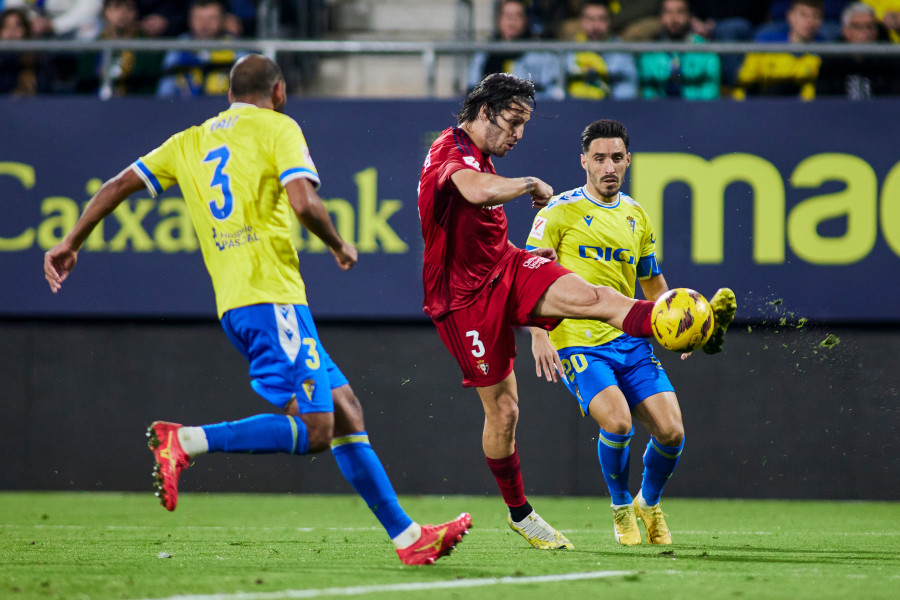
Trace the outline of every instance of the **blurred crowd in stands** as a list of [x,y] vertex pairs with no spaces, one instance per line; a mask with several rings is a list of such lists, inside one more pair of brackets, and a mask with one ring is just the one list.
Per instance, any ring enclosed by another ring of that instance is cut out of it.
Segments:
[[[822,96],[841,96],[857,99],[900,94],[900,55],[816,54],[816,44],[900,44],[900,0],[496,0],[495,41],[556,40],[594,43],[592,48],[567,54],[564,67],[557,53],[542,51],[476,53],[469,67],[468,86],[474,86],[486,73],[507,72],[534,80],[539,99],[649,99],[673,97],[694,100],[764,96],[795,97],[806,100]],[[47,53],[3,51],[0,43],[0,95],[94,94],[104,98],[127,95],[152,95],[183,98],[226,94],[229,67],[243,54],[239,50],[143,52],[117,50],[113,52]],[[256,10],[254,0],[0,0],[0,41],[37,39],[120,40],[164,38],[195,40],[234,40],[238,49],[240,39],[256,36]],[[691,51],[691,47],[710,42],[786,43],[796,47],[796,51],[781,53],[720,54]],[[596,44],[611,41],[684,43],[684,52],[596,52]],[[282,1],[279,8],[290,15],[297,2]]]
[[[538,51],[477,54],[470,67],[469,86],[473,86],[487,73],[500,71],[534,79],[539,98],[626,99],[671,97],[695,100],[757,96],[796,97],[807,100],[820,96],[842,96],[856,99],[900,94],[900,56],[846,55],[816,55],[816,43],[900,43],[900,0],[582,0],[575,2],[500,0],[494,39],[502,42],[544,39],[589,42],[683,42],[686,51],[633,53],[584,51],[569,54],[565,73],[559,68],[556,54]],[[793,53],[722,54],[691,52],[689,47],[711,42],[787,43],[798,47]]]

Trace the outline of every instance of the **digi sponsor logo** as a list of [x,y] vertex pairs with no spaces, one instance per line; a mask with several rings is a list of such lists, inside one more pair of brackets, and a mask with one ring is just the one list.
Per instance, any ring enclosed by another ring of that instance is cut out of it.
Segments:
[[629,249],[606,247],[608,248],[581,245],[579,248],[579,257],[599,261],[610,261],[623,262],[629,264],[634,264],[635,260]]
[[543,239],[544,232],[547,221],[547,219],[543,217],[537,216],[535,219],[531,232],[531,237],[539,240]]
[[525,261],[522,266],[526,268],[536,269],[547,262],[552,262],[548,259],[543,257],[537,256],[533,256]]
[[464,156],[463,159],[465,163],[477,170],[481,170],[480,164],[478,160],[471,156]]

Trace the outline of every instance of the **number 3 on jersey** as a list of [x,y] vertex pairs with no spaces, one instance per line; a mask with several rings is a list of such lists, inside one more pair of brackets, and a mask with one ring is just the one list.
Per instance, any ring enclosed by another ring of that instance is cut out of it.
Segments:
[[233,197],[230,185],[230,176],[223,171],[231,157],[228,146],[222,146],[209,152],[203,160],[203,162],[207,162],[218,161],[210,185],[211,188],[220,187],[223,198],[223,204],[220,208],[215,200],[209,202],[209,206],[212,214],[217,220],[223,220],[229,217],[232,213],[234,208]]
[[485,348],[483,344],[479,339],[479,332],[475,330],[471,330],[466,332],[466,337],[472,337],[472,344],[474,348],[471,352],[474,357],[479,358],[485,354]]

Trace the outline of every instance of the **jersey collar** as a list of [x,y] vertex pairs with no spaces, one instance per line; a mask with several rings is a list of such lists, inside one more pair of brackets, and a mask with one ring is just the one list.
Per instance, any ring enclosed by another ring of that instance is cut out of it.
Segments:
[[229,109],[244,108],[252,107],[255,108],[259,108],[255,105],[250,103],[240,102],[234,102],[230,105]]
[[586,199],[590,201],[594,204],[600,207],[610,209],[615,208],[619,205],[621,196],[621,191],[617,193],[616,199],[612,202],[605,202],[590,195],[585,185],[581,189]]

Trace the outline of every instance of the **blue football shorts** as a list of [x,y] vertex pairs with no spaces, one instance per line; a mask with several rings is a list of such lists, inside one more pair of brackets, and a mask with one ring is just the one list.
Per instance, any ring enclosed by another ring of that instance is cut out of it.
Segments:
[[674,390],[660,362],[654,355],[650,342],[644,339],[622,335],[612,341],[593,347],[572,347],[560,349],[559,355],[564,368],[563,382],[579,402],[583,416],[587,415],[590,402],[598,393],[610,386],[618,386],[623,393],[631,411],[642,401],[657,393]]
[[283,409],[296,395],[299,413],[334,412],[331,390],[349,382],[331,359],[320,342],[309,308],[305,305],[258,304],[229,310],[222,316],[221,323],[229,339],[250,363],[251,387],[271,404]]

